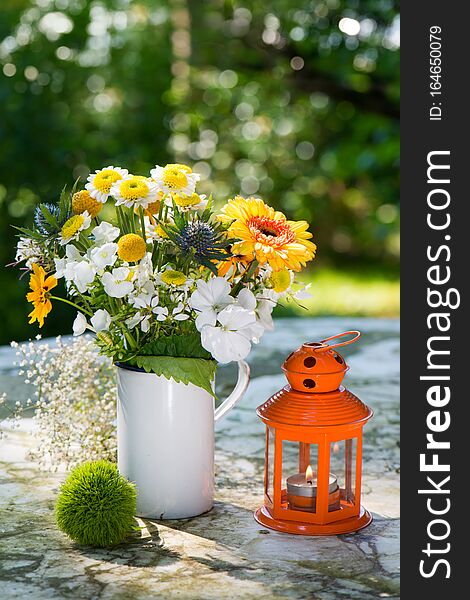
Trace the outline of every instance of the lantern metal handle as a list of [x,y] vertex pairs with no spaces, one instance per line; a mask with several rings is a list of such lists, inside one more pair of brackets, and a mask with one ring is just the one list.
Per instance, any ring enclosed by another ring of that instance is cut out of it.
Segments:
[[221,404],[215,411],[214,418],[217,421],[233,408],[236,403],[241,400],[248,386],[250,378],[250,366],[244,361],[238,361],[238,378],[236,386],[232,392]]
[[[353,330],[334,335],[322,340],[321,339],[321,343],[326,345],[317,349],[320,351],[325,351],[330,349],[339,347],[347,345],[357,341],[362,334],[358,331]],[[350,335],[355,336],[350,339],[345,341],[333,344],[327,344],[326,342],[346,336],[346,335]]]

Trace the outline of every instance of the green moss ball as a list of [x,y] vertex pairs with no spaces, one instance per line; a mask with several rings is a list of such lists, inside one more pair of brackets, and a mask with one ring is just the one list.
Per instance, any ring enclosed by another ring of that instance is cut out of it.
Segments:
[[75,468],[61,487],[56,506],[56,516],[58,528],[79,544],[101,547],[107,547],[121,542],[133,531],[136,508],[136,487],[120,474],[115,464],[105,461],[97,461],[84,464]]

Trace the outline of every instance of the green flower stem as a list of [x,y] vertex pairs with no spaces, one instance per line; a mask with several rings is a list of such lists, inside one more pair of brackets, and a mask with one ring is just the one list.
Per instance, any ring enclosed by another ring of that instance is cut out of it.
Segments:
[[79,238],[86,250],[90,248],[92,245],[90,241],[86,235],[82,232],[81,231]]
[[236,297],[243,287],[243,284],[250,279],[252,274],[254,273],[258,266],[258,262],[254,259],[248,268],[243,275],[241,279],[238,283],[233,289],[231,293],[232,297]]
[[56,300],[57,300],[70,305],[75,308],[80,312],[82,312],[88,315],[89,316],[93,316],[93,312],[83,307],[81,307],[67,299],[51,295],[49,299]]
[[129,228],[128,227],[126,218],[122,209],[121,206],[116,206],[116,212],[118,219],[119,226],[124,235],[130,232]]
[[141,226],[143,240],[146,241],[145,225],[144,216],[144,209],[141,207],[139,207],[140,224]]

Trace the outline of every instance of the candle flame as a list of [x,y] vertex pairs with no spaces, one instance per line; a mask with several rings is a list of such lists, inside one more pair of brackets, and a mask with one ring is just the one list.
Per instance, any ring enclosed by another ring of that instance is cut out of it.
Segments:
[[313,483],[313,470],[310,464],[309,466],[308,464],[305,475],[306,481],[308,483]]
[[333,453],[335,453],[335,454],[339,452],[339,444],[336,442],[335,441],[333,448]]

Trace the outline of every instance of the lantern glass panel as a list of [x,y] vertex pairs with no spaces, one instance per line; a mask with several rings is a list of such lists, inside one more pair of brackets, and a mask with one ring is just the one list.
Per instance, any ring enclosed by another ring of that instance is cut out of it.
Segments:
[[[356,503],[356,461],[357,439],[352,437],[352,439],[340,440],[330,443],[330,473],[336,475],[340,492],[341,505],[344,507],[353,507]],[[331,505],[329,511],[337,510],[339,506]]]
[[265,479],[265,493],[268,497],[271,502],[273,501],[273,492],[274,470],[274,457],[275,435],[275,429],[268,427],[266,429],[266,454],[265,458],[266,462]]
[[296,442],[283,440],[282,445],[282,489],[286,491],[286,503],[285,507],[294,510],[299,510],[316,513],[316,497],[318,462],[318,445],[312,443]]

